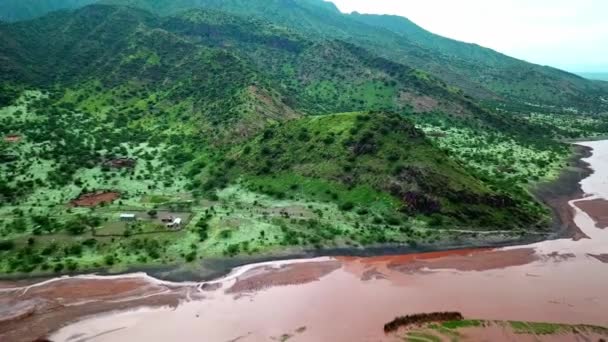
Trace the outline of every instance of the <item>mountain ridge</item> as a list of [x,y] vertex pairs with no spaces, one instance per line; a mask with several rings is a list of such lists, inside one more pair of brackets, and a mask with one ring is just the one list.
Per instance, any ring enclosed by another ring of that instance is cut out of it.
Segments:
[[[530,111],[539,106],[557,110],[575,108],[582,112],[606,112],[607,106],[599,98],[608,92],[608,86],[594,83],[551,67],[535,65],[474,44],[460,42],[432,34],[405,18],[389,15],[344,14],[332,3],[319,0],[259,0],[255,2],[236,0],[219,1],[215,0],[103,0],[99,3],[126,5],[142,8],[163,15],[172,15],[185,10],[195,8],[215,9],[241,15],[260,17],[279,25],[293,28],[313,35],[331,37],[348,41],[394,61],[425,71],[440,78],[449,84],[461,88],[468,94],[485,102],[490,106],[498,105],[511,107],[515,110]],[[71,8],[80,6],[71,3]]]

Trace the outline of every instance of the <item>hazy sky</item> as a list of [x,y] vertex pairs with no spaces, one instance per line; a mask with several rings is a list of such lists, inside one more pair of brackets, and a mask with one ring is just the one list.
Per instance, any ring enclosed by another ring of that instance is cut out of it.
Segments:
[[536,63],[553,66],[571,71],[601,71],[608,72],[608,0],[331,0],[344,12],[357,11],[361,13],[390,14],[397,14],[408,18],[429,31],[451,38],[474,43],[491,48],[509,55]]

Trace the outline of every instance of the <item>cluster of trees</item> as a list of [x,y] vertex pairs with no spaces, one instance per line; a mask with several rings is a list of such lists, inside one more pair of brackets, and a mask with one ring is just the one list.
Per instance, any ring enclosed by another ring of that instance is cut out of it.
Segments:
[[202,242],[208,239],[209,237],[209,220],[213,217],[209,214],[207,214],[199,220],[195,225],[195,229],[198,234],[199,238],[199,241]]
[[49,243],[45,245],[39,246],[35,238],[28,238],[27,245],[18,248],[13,241],[4,241],[0,242],[0,253],[10,251],[12,252],[3,256],[8,273],[9,272],[21,272],[28,273],[38,269],[45,271],[51,270],[55,272],[60,272],[64,270],[73,271],[77,270],[79,266],[77,259],[80,258],[87,249],[96,249],[98,242],[94,239],[87,239],[81,242],[73,243],[69,243],[61,245],[56,242]]

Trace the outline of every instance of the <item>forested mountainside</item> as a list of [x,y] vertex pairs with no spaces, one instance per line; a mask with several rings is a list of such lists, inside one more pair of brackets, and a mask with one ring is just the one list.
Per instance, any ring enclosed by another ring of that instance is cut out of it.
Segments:
[[[394,243],[412,246],[451,246],[467,241],[478,244],[542,238],[552,234],[549,211],[530,196],[529,185],[554,177],[564,166],[571,150],[557,139],[606,134],[608,119],[600,114],[606,99],[582,101],[598,95],[602,85],[564,74],[558,83],[572,88],[558,96],[563,105],[547,97],[549,105],[522,112],[528,99],[495,92],[463,73],[462,63],[479,64],[486,58],[498,66],[500,58],[537,70],[543,69],[483,49],[433,36],[418,28],[401,33],[400,24],[414,26],[406,21],[341,14],[332,4],[314,0],[252,1],[128,1],[129,6],[101,4],[50,13],[37,19],[0,24],[0,255],[1,272],[59,272],[154,263],[177,263],[210,257],[274,253],[285,250],[361,246]],[[429,67],[430,63],[459,74],[488,95],[480,97]],[[551,78],[540,72],[535,74],[550,83]],[[544,91],[531,87],[527,93],[539,94]],[[511,80],[498,78],[506,88]],[[499,101],[488,106],[489,97]]]
[[53,11],[78,8],[95,2],[98,0],[37,0],[33,1],[13,0],[3,0],[0,4],[0,21],[15,21],[32,19],[44,15]]
[[608,85],[591,82],[576,75],[549,67],[539,66],[509,57],[489,49],[440,37],[420,28],[405,18],[390,16],[343,14],[331,3],[320,0],[269,0],[257,1],[229,0],[225,1],[205,0],[152,1],[148,0],[101,0],[105,3],[126,4],[147,9],[163,15],[173,14],[187,8],[212,8],[236,14],[261,17],[279,25],[289,27],[321,37],[331,37],[348,41],[389,59],[430,73],[463,90],[469,95],[494,103],[525,105],[530,108],[549,106],[553,110],[573,107],[579,110],[589,112],[605,111],[608,105],[600,99],[608,93]]
[[[490,105],[502,104],[517,109],[549,108],[554,111],[566,109],[593,113],[606,111],[607,104],[600,99],[608,93],[607,83],[592,82],[576,75],[549,67],[536,65],[512,58],[474,44],[467,44],[435,35],[421,28],[405,18],[385,15],[342,14],[332,3],[321,0],[260,0],[254,1],[232,0],[102,0],[99,3],[126,5],[145,9],[161,15],[172,15],[191,8],[217,9],[225,12],[262,18],[276,24],[294,29],[321,39],[336,38],[352,43],[389,59],[427,72],[463,90],[469,95],[487,101]],[[52,2],[53,6],[39,4],[35,10],[28,10],[30,1],[4,3],[6,20],[28,18],[20,13],[30,13],[34,16],[60,8],[74,8],[92,1],[57,0]]]
[[460,91],[425,73],[374,55],[352,44],[336,40],[309,40],[299,33],[255,19],[247,19],[214,11],[192,10],[170,17],[157,17],[146,11],[125,7],[94,5],[75,12],[60,12],[34,21],[0,26],[0,38],[5,47],[1,78],[6,81],[40,86],[102,83],[83,96],[99,98],[98,90],[107,92],[108,88],[134,87],[157,95],[156,106],[167,110],[188,101],[194,105],[180,114],[189,120],[196,120],[203,116],[208,117],[201,125],[211,125],[210,131],[237,129],[243,134],[254,131],[265,120],[280,120],[304,114],[325,114],[369,109],[418,112],[441,111],[451,113],[474,124],[511,129],[510,121],[483,109],[467,98]]

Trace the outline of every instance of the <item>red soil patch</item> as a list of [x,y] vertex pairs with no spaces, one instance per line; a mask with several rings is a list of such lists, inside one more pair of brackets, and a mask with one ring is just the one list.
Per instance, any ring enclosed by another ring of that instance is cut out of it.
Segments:
[[8,135],[4,137],[4,141],[7,142],[14,143],[18,142],[23,138],[19,135]]
[[103,191],[105,192],[100,192],[84,194],[79,197],[71,202],[72,205],[78,207],[93,207],[98,205],[102,203],[110,203],[119,198],[121,193],[109,191]]

